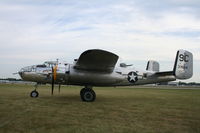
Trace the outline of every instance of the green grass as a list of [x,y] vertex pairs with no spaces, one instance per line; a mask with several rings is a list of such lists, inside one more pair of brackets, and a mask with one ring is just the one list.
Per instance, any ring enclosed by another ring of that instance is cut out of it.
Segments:
[[0,84],[0,133],[74,133],[112,133],[110,132],[119,133],[200,133],[200,89],[172,89],[146,88],[138,87],[132,88],[128,87],[118,88],[101,88],[95,87],[94,89],[97,95],[96,101],[91,103],[85,103],[80,100],[79,94],[81,87],[67,86],[61,88],[61,92],[59,95],[57,89],[55,89],[55,95],[51,96],[50,86],[40,86],[38,90],[40,94],[39,98],[34,99],[29,97],[31,90],[33,90],[33,86],[27,85],[10,85]]

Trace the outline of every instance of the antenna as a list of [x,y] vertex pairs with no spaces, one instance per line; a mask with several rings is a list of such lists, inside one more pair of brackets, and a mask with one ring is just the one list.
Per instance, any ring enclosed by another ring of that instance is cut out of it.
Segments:
[[58,66],[59,60],[59,59],[56,59],[56,63]]

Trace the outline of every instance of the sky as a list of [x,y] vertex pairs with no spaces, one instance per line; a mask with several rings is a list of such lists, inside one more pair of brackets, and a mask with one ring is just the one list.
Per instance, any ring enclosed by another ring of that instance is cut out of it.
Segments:
[[0,0],[0,78],[14,77],[19,78],[19,76],[12,74],[18,71],[23,67],[35,64],[40,64],[48,60],[56,60],[57,58],[68,63],[72,63],[74,58],[78,58],[81,53],[88,49],[102,49],[110,51],[120,56],[121,61],[132,64],[137,68],[145,70],[146,66],[148,60],[157,60],[160,64],[161,71],[172,70],[174,63],[177,49],[183,49],[188,50],[193,53],[194,59],[194,73],[193,77],[185,82],[200,82],[200,7],[200,0],[75,0],[14,0]]

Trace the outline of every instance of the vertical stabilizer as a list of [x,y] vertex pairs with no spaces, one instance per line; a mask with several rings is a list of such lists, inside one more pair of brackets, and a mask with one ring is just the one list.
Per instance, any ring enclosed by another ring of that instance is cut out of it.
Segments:
[[175,62],[174,69],[173,71],[176,78],[179,79],[188,79],[192,77],[193,75],[193,56],[191,52],[184,50],[178,50],[177,53]]
[[148,61],[147,65],[146,70],[149,71],[159,72],[159,63],[156,61],[151,60],[149,61]]

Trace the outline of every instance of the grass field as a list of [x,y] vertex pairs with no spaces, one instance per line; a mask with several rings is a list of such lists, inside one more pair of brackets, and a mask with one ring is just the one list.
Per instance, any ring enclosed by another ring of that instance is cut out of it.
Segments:
[[138,87],[132,88],[128,87],[122,88],[94,88],[97,95],[96,101],[91,103],[86,103],[81,101],[79,95],[81,87],[67,86],[63,87],[59,95],[56,89],[54,97],[50,95],[50,86],[41,86],[38,90],[40,94],[39,98],[34,99],[29,97],[31,91],[33,87],[29,85],[10,85],[0,84],[0,133],[77,133],[112,133],[110,132],[119,133],[196,133],[200,133],[200,89],[172,89],[146,88]]

